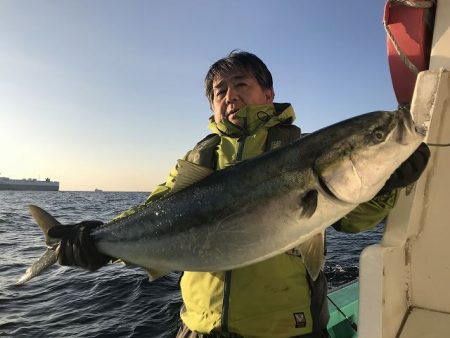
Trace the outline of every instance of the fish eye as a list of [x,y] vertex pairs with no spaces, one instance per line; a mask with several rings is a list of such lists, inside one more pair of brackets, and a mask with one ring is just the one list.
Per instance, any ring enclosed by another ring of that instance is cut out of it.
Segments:
[[373,132],[373,136],[375,137],[375,140],[380,141],[382,141],[384,138],[385,134],[383,130],[379,129],[375,129]]

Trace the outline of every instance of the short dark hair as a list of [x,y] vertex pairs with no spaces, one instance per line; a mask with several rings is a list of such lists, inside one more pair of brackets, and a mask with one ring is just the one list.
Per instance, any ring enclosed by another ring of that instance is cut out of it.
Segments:
[[212,107],[212,103],[214,94],[213,91],[213,82],[215,77],[237,69],[247,72],[254,76],[260,86],[264,89],[273,89],[273,80],[270,72],[262,60],[255,55],[251,53],[243,51],[234,50],[229,53],[229,55],[215,62],[209,69],[204,80],[205,94],[209,101]]

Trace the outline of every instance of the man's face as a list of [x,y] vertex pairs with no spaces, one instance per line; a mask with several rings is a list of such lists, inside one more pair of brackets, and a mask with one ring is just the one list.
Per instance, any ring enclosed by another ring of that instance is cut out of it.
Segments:
[[246,72],[237,70],[223,76],[219,75],[216,76],[213,81],[213,98],[212,103],[214,114],[214,118],[216,123],[221,121],[222,119],[226,119],[235,124],[239,124],[239,120],[235,115],[238,110],[247,105],[257,105],[270,104],[273,102],[274,94],[272,89],[263,89],[259,84],[254,76]]

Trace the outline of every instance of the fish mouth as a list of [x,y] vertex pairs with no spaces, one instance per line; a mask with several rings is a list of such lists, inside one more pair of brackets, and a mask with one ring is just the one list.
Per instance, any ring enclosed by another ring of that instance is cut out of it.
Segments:
[[414,121],[410,111],[406,109],[400,109],[398,112],[399,119],[396,137],[396,140],[399,144],[406,145],[411,142],[411,139],[416,138],[423,138],[426,134],[426,129],[424,126],[420,126],[416,125]]

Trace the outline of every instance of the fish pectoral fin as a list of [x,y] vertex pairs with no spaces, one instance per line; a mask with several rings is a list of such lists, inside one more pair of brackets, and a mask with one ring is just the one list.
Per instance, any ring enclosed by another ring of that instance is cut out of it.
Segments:
[[325,259],[324,252],[324,232],[315,235],[315,236],[299,245],[301,256],[308,272],[311,278],[315,281],[323,267]]
[[170,192],[168,196],[173,194],[190,186],[200,181],[208,176],[214,172],[214,170],[210,168],[204,167],[188,161],[182,160],[177,160],[178,168],[177,166],[178,173],[175,179],[174,185]]
[[300,204],[301,210],[300,218],[310,218],[315,212],[317,208],[318,202],[318,194],[317,190],[310,190],[300,197],[299,206]]
[[147,273],[149,277],[149,280],[150,282],[155,280],[166,275],[170,273],[170,271],[161,271],[145,268],[144,269]]

